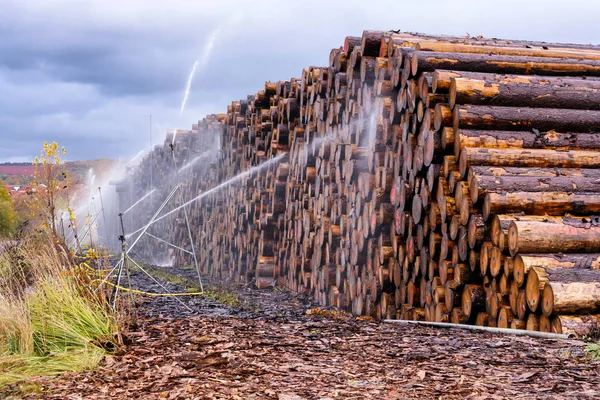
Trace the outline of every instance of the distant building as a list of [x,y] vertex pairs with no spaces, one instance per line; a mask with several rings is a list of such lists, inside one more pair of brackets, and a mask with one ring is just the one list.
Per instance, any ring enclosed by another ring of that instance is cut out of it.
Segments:
[[12,197],[24,195],[28,195],[36,192],[37,191],[35,187],[29,185],[25,186],[11,185],[4,185],[7,190]]

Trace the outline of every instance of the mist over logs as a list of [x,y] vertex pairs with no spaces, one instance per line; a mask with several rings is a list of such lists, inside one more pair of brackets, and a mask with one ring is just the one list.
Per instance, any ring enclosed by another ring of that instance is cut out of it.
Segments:
[[[178,175],[186,201],[283,153],[282,160],[250,174],[188,206],[201,272],[261,288],[274,286],[309,295],[321,304],[379,318],[398,318],[586,334],[600,319],[600,216],[600,133],[600,47],[593,46],[365,31],[362,37],[346,37],[342,47],[331,50],[328,65],[305,67],[297,79],[268,83],[255,94],[229,104],[226,113],[206,117],[188,131],[169,136],[132,172],[132,199],[150,191],[150,170],[156,186],[171,188]],[[157,224],[153,234],[173,243],[186,243],[187,235],[181,213],[175,213]],[[140,254],[150,259],[163,252],[180,265],[190,265],[189,255],[149,237],[140,242]],[[175,175],[175,170],[205,153],[206,157]]]

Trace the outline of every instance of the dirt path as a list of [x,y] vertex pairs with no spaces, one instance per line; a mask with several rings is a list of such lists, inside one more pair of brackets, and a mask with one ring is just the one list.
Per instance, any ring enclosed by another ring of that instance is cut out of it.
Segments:
[[90,373],[72,374],[56,379],[42,379],[37,382],[45,388],[43,394],[25,396],[58,399],[334,399],[460,399],[600,398],[600,363],[592,361],[584,354],[582,342],[573,341],[555,341],[448,330],[401,326],[360,321],[343,316],[335,318],[321,314],[305,315],[310,304],[276,291],[259,291],[237,288],[241,306],[231,307],[198,297],[185,300],[193,313],[172,299],[151,299],[140,307],[141,325],[128,335],[131,342],[123,355],[108,357],[99,370]]

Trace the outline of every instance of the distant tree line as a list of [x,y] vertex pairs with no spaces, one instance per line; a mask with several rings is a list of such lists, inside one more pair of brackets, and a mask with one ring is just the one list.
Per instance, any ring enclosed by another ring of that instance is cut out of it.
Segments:
[[2,162],[4,163],[0,163],[0,166],[31,166],[31,162]]
[[14,232],[18,224],[18,219],[12,198],[3,184],[0,184],[0,239],[10,237]]

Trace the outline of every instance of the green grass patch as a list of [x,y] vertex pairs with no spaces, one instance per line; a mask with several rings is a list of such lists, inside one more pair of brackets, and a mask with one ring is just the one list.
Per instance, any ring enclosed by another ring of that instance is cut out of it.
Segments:
[[[151,275],[155,278],[166,281],[181,287],[188,293],[196,293],[201,292],[199,281],[171,273],[165,270],[144,265],[143,268]],[[239,297],[235,294],[212,286],[204,285],[204,297],[218,303],[232,307],[240,307],[241,303]],[[195,270],[193,266],[187,267]]]
[[227,291],[212,287],[205,287],[204,296],[209,299],[214,301],[228,306],[236,308],[242,306],[239,297],[235,294]]
[[18,251],[6,252],[0,257],[0,387],[24,381],[32,377],[57,375],[67,371],[77,372],[94,368],[106,354],[118,349],[118,325],[116,315],[109,306],[105,294],[95,291],[91,283],[93,276],[84,275],[90,270],[71,265],[54,243],[36,238],[30,242],[23,243]]
[[[201,292],[200,284],[197,280],[193,280],[183,276],[171,273],[166,270],[161,268],[157,268],[146,265],[139,265],[149,274],[155,278],[161,280],[168,282],[181,287],[187,292],[192,293],[197,292]],[[131,269],[134,270],[140,270],[136,266],[132,266]]]
[[586,351],[592,358],[596,359],[600,359],[600,342],[598,343],[589,343],[586,347]]
[[[106,353],[117,349],[117,322],[110,310],[102,304],[82,294],[80,289],[72,277],[61,275],[55,276],[51,275],[40,280],[30,294],[22,299],[13,299],[0,305],[0,351],[0,386],[11,384],[36,376],[45,375],[56,375],[66,371],[78,372],[94,368],[102,359]],[[8,315],[12,312],[13,318]]]

